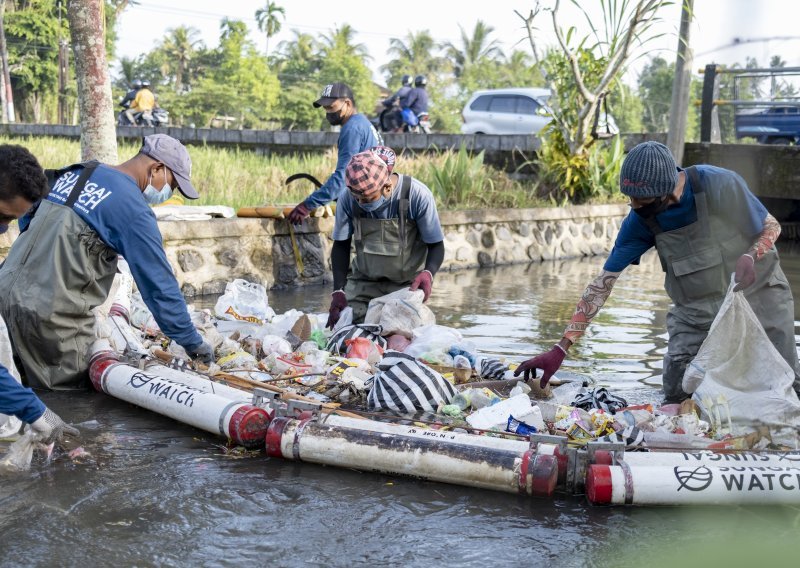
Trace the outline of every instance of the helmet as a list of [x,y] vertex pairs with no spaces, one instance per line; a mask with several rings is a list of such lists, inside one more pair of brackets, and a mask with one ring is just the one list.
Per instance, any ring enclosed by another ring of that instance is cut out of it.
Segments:
[[140,79],[134,79],[132,83],[132,88],[138,89],[142,87],[142,80]]
[[401,81],[402,86],[410,86],[411,84],[412,77],[411,76],[406,74],[402,76]]
[[415,87],[423,87],[428,84],[427,83],[427,78],[423,75],[417,75],[414,80],[414,83]]
[[149,88],[150,86],[150,82],[147,80],[143,80],[141,84],[141,86],[145,88]]

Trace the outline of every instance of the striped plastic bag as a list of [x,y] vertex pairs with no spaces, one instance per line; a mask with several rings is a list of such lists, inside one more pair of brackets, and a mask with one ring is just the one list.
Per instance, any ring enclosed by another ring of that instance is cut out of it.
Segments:
[[407,354],[396,351],[387,351],[378,366],[379,371],[374,377],[372,387],[367,398],[369,408],[375,410],[390,410],[405,414],[412,414],[423,411],[428,412],[435,412],[439,406],[449,404],[456,394],[455,388],[437,372]]
[[346,340],[351,339],[355,339],[359,337],[363,337],[377,344],[381,349],[385,349],[387,345],[387,340],[381,336],[382,328],[380,325],[370,324],[356,324],[343,327],[339,329],[329,338],[326,350],[337,355],[344,355],[347,350]]

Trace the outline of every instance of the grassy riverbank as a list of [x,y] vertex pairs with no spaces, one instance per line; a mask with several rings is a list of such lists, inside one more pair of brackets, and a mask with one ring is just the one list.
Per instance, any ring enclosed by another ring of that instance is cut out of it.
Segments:
[[[312,183],[302,180],[287,186],[283,182],[291,173],[308,172],[324,182],[336,166],[336,150],[310,154],[262,156],[251,151],[208,146],[190,146],[193,163],[193,182],[202,195],[198,204],[220,204],[236,207],[270,204],[295,203],[307,196],[313,189]],[[449,151],[438,154],[416,154],[408,152],[398,156],[396,171],[412,175],[430,187],[441,209],[518,208],[547,206],[551,204],[536,197],[536,183],[531,181],[522,182],[512,179],[505,173],[483,164],[481,156],[470,156],[465,152]],[[0,143],[12,143],[26,146],[39,160],[44,168],[54,168],[78,161],[80,157],[80,142],[59,138],[37,137],[0,137]],[[123,143],[117,151],[121,162],[138,152],[139,144]]]

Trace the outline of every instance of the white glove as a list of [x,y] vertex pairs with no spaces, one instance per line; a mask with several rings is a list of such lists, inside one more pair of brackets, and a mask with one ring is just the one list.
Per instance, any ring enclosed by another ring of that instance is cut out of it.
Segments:
[[31,424],[31,429],[36,433],[41,436],[43,443],[48,444],[62,440],[65,434],[76,437],[79,437],[79,431],[75,428],[67,424],[56,414],[46,407],[44,414]]

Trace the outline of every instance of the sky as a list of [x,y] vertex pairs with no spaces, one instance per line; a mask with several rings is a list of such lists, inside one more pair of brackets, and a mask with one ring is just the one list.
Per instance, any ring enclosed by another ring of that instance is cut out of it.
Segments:
[[[276,0],[286,10],[281,32],[270,40],[270,53],[280,41],[291,39],[293,29],[312,34],[324,34],[346,22],[357,31],[356,40],[366,45],[373,59],[370,64],[375,82],[385,85],[385,77],[378,69],[389,60],[386,54],[391,37],[403,38],[411,31],[427,29],[438,42],[450,41],[460,46],[460,25],[470,34],[477,20],[482,20],[494,28],[494,36],[506,53],[516,49],[530,50],[522,21],[513,11],[527,13],[536,3],[532,0],[404,0],[397,2],[342,0],[326,3],[321,0]],[[690,42],[695,55],[692,67],[695,72],[708,63],[743,63],[746,57],[755,57],[759,64],[766,67],[771,56],[778,54],[791,66],[800,66],[800,32],[796,29],[800,16],[800,3],[796,0],[694,0],[695,19],[691,28]],[[220,20],[224,17],[243,20],[251,30],[251,37],[260,51],[265,50],[265,36],[258,31],[254,14],[265,0],[140,0],[137,5],[128,7],[119,20],[118,56],[136,57],[156,44],[170,28],[185,25],[197,28],[207,46],[218,46]],[[680,16],[680,0],[662,10],[663,20],[657,30],[660,37],[646,45],[647,56],[640,58],[626,78],[626,83],[635,84],[637,72],[650,55],[659,54],[669,61],[674,60]],[[560,15],[561,27],[576,26],[580,36],[590,32],[585,18],[568,0],[562,0]],[[549,14],[540,14],[538,18],[544,45],[556,43]],[[579,0],[582,6],[599,16],[599,0]],[[552,0],[542,0],[542,6],[552,5]],[[741,43],[731,48],[737,37]]]

